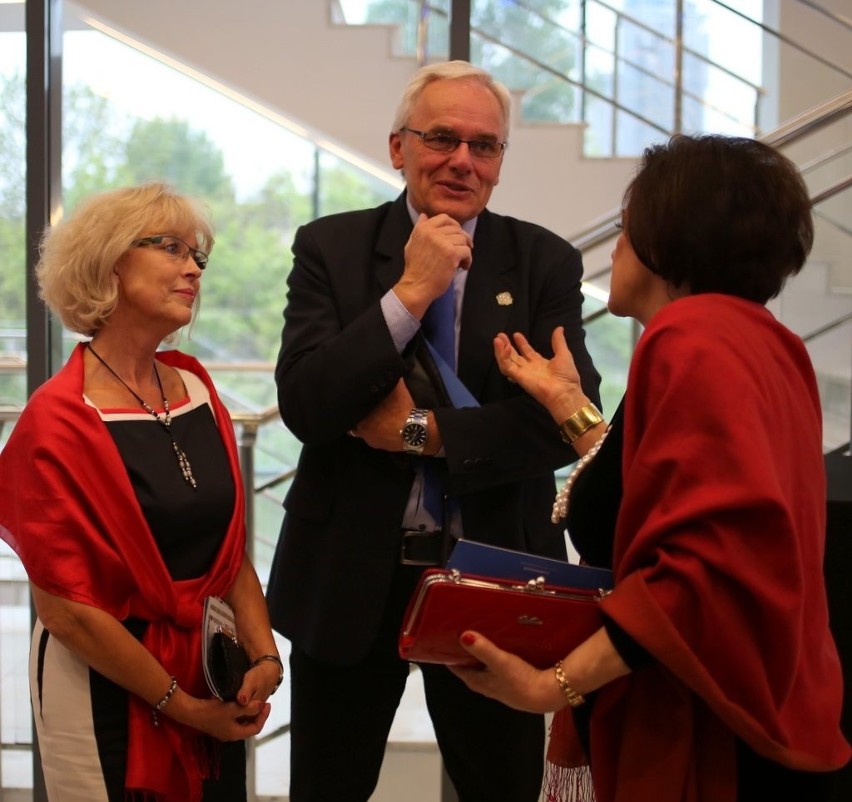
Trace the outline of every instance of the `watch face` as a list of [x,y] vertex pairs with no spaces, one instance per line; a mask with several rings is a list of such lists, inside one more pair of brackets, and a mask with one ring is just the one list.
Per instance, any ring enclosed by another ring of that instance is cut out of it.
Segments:
[[417,423],[407,423],[402,430],[402,437],[404,442],[408,445],[415,448],[424,446],[427,438],[427,430],[424,425]]

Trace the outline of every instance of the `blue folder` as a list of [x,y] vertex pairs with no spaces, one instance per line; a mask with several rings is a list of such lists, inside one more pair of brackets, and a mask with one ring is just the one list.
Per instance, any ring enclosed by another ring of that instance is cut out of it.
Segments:
[[494,546],[474,541],[461,539],[457,542],[445,567],[458,570],[462,575],[475,575],[500,579],[527,581],[542,576],[548,585],[590,589],[612,589],[614,584],[612,570],[580,565]]

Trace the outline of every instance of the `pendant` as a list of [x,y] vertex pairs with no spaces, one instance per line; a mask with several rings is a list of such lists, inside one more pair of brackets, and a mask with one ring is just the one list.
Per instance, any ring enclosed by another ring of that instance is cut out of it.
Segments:
[[197,483],[192,472],[191,463],[183,450],[182,450],[172,438],[172,444],[174,452],[177,458],[180,469],[186,482],[191,485],[193,489],[197,489]]

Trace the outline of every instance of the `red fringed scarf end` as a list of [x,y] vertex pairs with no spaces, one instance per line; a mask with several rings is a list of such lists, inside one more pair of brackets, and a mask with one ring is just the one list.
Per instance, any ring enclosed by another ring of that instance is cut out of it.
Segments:
[[570,708],[565,708],[554,715],[550,730],[550,738],[547,751],[547,762],[543,790],[544,802],[595,802],[596,799],[590,769],[575,728]]

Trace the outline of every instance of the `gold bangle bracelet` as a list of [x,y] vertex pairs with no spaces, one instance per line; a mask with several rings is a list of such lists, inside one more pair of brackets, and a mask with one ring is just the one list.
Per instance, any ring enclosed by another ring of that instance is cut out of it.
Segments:
[[604,418],[594,404],[589,403],[578,410],[560,425],[560,433],[564,442],[571,445],[590,429],[600,423],[604,422]]
[[554,668],[557,681],[563,694],[571,707],[576,707],[581,705],[585,702],[585,698],[570,686],[563,672],[562,662],[558,661]]

